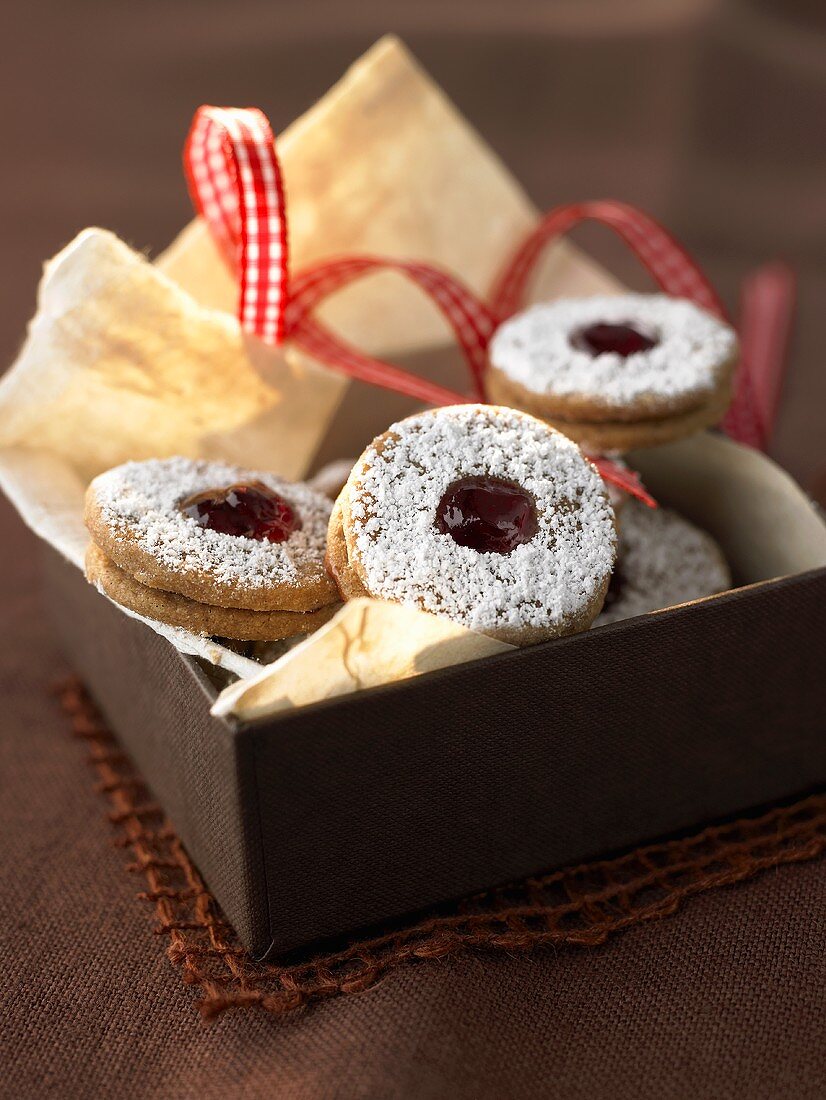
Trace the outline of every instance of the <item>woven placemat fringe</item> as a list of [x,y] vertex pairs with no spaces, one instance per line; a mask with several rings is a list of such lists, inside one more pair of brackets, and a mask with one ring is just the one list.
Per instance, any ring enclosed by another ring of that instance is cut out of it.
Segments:
[[199,1010],[209,1020],[229,1009],[258,1008],[282,1017],[327,998],[366,991],[392,969],[415,962],[480,951],[525,952],[548,946],[594,947],[629,927],[671,916],[690,898],[710,890],[739,883],[780,865],[814,859],[826,852],[826,794],[819,794],[755,817],[708,828],[692,836],[643,847],[616,858],[571,867],[465,899],[450,910],[299,963],[258,965],[240,945],[160,808],[150,797],[142,780],[116,742],[79,680],[73,679],[59,686],[58,695],[74,736],[87,742],[89,762],[97,777],[96,790],[107,799],[115,844],[131,853],[126,871],[143,877],[144,887],[136,896],[154,908],[156,935],[168,938],[167,957],[180,968],[184,982],[200,988]]

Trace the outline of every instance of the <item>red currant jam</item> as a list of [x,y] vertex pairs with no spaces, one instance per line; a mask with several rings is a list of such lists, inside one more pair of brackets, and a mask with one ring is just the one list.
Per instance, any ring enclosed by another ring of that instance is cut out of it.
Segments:
[[647,351],[654,347],[658,342],[654,336],[641,331],[630,324],[599,322],[580,329],[571,334],[570,341],[573,347],[595,356],[607,353],[613,353],[623,357]]
[[222,533],[276,543],[285,542],[292,532],[301,529],[301,520],[294,508],[285,500],[260,482],[252,482],[199,493],[182,502],[180,506],[183,513],[193,519],[202,527]]
[[536,533],[538,525],[535,503],[532,496],[516,483],[488,476],[473,476],[459,479],[450,485],[439,503],[436,514],[436,526],[441,533],[450,535],[457,544],[482,552],[509,553],[522,543],[526,542]]

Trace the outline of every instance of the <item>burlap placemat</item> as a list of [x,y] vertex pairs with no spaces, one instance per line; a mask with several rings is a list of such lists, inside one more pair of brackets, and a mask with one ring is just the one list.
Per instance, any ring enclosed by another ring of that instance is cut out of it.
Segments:
[[475,896],[429,917],[295,963],[257,965],[238,942],[158,805],[152,801],[142,780],[116,742],[78,680],[60,685],[59,696],[74,735],[88,743],[90,764],[98,778],[97,789],[108,799],[115,844],[131,854],[126,870],[144,878],[145,888],[137,896],[155,909],[157,935],[168,938],[167,956],[180,966],[184,982],[200,987],[199,1009],[207,1020],[230,1008],[261,1008],[275,1015],[286,1015],[322,999],[364,991],[394,967],[465,952],[521,952],[548,946],[590,947],[603,943],[610,936],[640,923],[670,916],[696,894],[743,881],[780,864],[812,860],[826,851],[826,794],[819,794],[757,816],[705,829],[695,835],[641,848],[619,857],[565,869]]

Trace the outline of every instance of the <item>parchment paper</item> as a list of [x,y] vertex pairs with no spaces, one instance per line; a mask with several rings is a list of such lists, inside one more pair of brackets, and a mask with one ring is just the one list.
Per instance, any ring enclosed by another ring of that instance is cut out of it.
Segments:
[[242,680],[224,690],[212,708],[214,715],[232,715],[243,721],[256,720],[279,711],[395,681],[515,648],[507,643],[468,631],[450,621],[396,604],[367,599],[357,599],[346,603],[333,619],[275,663],[248,679]]

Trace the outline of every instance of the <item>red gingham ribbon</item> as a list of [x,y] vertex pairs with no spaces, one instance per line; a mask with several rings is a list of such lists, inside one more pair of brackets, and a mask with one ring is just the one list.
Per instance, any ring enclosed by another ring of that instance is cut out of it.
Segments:
[[185,169],[195,209],[204,217],[226,262],[239,274],[241,286],[238,316],[244,330],[275,346],[289,338],[302,349],[349,376],[437,405],[464,402],[468,397],[411,374],[346,345],[310,315],[326,297],[358,278],[378,270],[393,270],[412,280],[431,297],[451,325],[470,369],[475,399],[484,400],[483,376],[487,343],[495,326],[492,315],[476,296],[450,275],[426,264],[367,257],[353,257],[321,264],[300,273],[289,287],[285,199],[280,167],[267,117],[257,110],[202,106],[196,113],[184,150]]
[[492,312],[467,288],[454,277],[428,264],[367,256],[343,258],[324,262],[304,271],[293,280],[290,303],[287,310],[288,330],[292,336],[304,320],[330,294],[366,275],[380,271],[394,271],[411,280],[431,298],[451,326],[469,367],[477,400],[485,401],[484,375],[487,365],[487,346],[496,327],[496,320]]
[[636,498],[651,508],[657,508],[658,504],[645,488],[638,473],[631,469],[614,462],[604,456],[596,455],[587,455],[589,460],[596,468],[603,480],[613,484],[623,491]]
[[[793,271],[783,262],[774,262],[757,269],[744,280],[741,291],[739,332],[741,355],[735,382],[735,398],[720,425],[731,438],[763,450],[770,440],[776,415],[793,318],[796,292],[796,281]],[[743,392],[748,394],[748,400],[741,399]]]
[[353,379],[401,393],[418,401],[437,406],[466,403],[469,397],[422,378],[384,361],[362,353],[332,334],[326,327],[308,315],[303,315],[290,332],[290,339],[306,353]]
[[686,250],[654,219],[629,205],[611,199],[559,206],[545,215],[520,246],[501,274],[492,291],[491,298],[495,314],[502,321],[519,309],[525,297],[527,284],[540,257],[546,247],[584,221],[593,220],[610,228],[619,235],[646,268],[664,292],[673,296],[688,298],[716,316],[725,319],[726,311],[715,290]]
[[224,257],[240,277],[239,320],[244,330],[261,338],[265,343],[278,344],[284,339],[284,311],[288,294],[288,248],[285,203],[280,167],[274,149],[274,138],[267,118],[259,109],[224,108],[202,106],[196,113],[184,150],[184,163],[192,201],[197,211],[204,217]]
[[[318,264],[289,279],[285,196],[272,133],[266,117],[256,109],[202,107],[198,109],[184,150],[185,169],[195,208],[205,219],[224,258],[240,279],[239,320],[244,330],[275,346],[289,339],[306,352],[347,375],[437,405],[465,402],[469,397],[416,376],[348,345],[316,319],[313,312],[330,294],[375,271],[392,270],[411,280],[431,298],[450,324],[470,371],[474,398],[484,402],[488,344],[498,324],[521,307],[532,272],[546,247],[586,219],[606,225],[624,240],[666,294],[688,298],[720,318],[727,318],[722,302],[694,260],[658,222],[627,204],[606,200],[561,206],[547,214],[519,247],[493,287],[488,305],[455,278],[429,264],[367,256],[342,258]],[[731,437],[758,447],[765,444],[776,402],[794,285],[775,274],[748,284],[744,302],[743,352],[737,378],[735,398],[723,424]],[[603,458],[595,460],[604,478],[652,504],[636,476]]]

